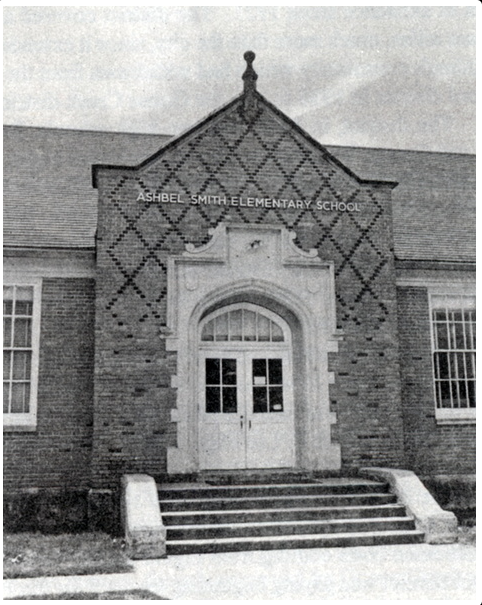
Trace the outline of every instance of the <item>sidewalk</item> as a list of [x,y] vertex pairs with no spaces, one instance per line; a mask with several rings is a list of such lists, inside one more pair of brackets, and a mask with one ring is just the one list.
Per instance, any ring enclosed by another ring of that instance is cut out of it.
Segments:
[[173,556],[166,559],[134,562],[135,572],[128,574],[42,578],[4,581],[4,599],[19,596],[81,591],[109,591],[127,589],[147,589],[162,597],[174,600],[311,600],[315,599],[326,600],[350,599],[355,600],[470,600],[476,603],[475,570],[476,550],[473,546],[456,544],[435,546],[419,544],[407,545],[270,551]]

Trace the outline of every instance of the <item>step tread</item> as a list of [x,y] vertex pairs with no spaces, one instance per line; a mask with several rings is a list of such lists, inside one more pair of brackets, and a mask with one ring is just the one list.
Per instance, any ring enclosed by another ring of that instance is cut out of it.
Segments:
[[365,505],[341,506],[329,506],[316,509],[312,507],[293,507],[288,509],[284,508],[270,508],[248,509],[232,509],[222,510],[224,509],[181,511],[162,511],[160,515],[171,517],[215,515],[221,516],[224,515],[245,515],[261,513],[266,514],[286,513],[288,511],[292,513],[298,512],[303,513],[305,512],[312,513],[317,510],[321,510],[325,512],[336,511],[349,511],[349,512],[378,509],[389,510],[396,508],[401,508],[404,506],[396,502],[387,504]]
[[295,483],[254,483],[232,484],[191,483],[161,484],[157,486],[160,491],[167,491],[171,492],[189,490],[213,490],[222,489],[245,490],[254,488],[275,490],[279,488],[296,487],[355,487],[359,486],[384,487],[388,484],[384,482],[367,480],[354,480],[350,481],[342,480],[320,480],[316,481]]
[[261,543],[265,542],[302,541],[320,541],[339,540],[345,538],[349,539],[373,537],[394,536],[413,536],[420,537],[424,535],[421,531],[415,529],[411,530],[383,530],[367,532],[344,532],[328,534],[303,534],[272,536],[235,537],[223,538],[214,538],[170,540],[166,540],[166,545],[178,546],[185,545],[229,544],[255,542]]
[[160,500],[160,504],[196,503],[213,502],[211,503],[231,501],[238,501],[243,502],[247,501],[285,500],[293,499],[302,500],[327,499],[340,498],[364,498],[371,497],[383,499],[393,495],[389,493],[364,493],[362,494],[295,494],[274,496],[276,495],[262,496],[232,497],[206,498],[189,498]]
[[332,524],[336,524],[341,525],[350,523],[367,524],[375,524],[380,522],[389,523],[404,521],[409,522],[413,522],[415,518],[408,516],[401,517],[387,517],[365,518],[358,519],[354,518],[314,520],[271,521],[266,522],[226,523],[217,524],[177,525],[168,526],[168,530],[191,530],[193,531],[214,528],[212,529],[235,528],[276,527],[283,526],[288,527],[294,525],[317,525],[324,526]]

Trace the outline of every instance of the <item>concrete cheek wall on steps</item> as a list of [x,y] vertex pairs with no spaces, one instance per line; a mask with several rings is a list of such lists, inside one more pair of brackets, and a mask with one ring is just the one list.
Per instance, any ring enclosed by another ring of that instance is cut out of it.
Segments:
[[157,489],[154,479],[146,475],[126,475],[122,477],[121,519],[125,534],[126,546],[128,556],[133,559],[141,559],[164,558],[166,554],[166,530],[163,524],[159,505]]
[[453,513],[442,509],[437,503],[415,474],[411,471],[406,470],[382,468],[361,468],[360,474],[367,477],[386,480],[389,484],[392,490],[406,507],[408,512],[414,516],[417,528],[425,533],[425,541],[430,544],[441,544],[452,543],[457,540],[457,519]]
[[[128,555],[134,559],[162,558],[166,556],[167,548],[167,532],[162,519],[156,484],[153,478],[146,475],[125,475],[122,479],[122,500],[121,504],[122,520],[127,546]],[[382,468],[365,468],[359,473],[363,476],[387,482],[399,501],[414,519],[419,536],[417,541],[423,539],[421,532],[425,533],[425,542],[432,544],[443,544],[455,542],[457,534],[457,522],[454,514],[441,509],[414,473],[405,470]],[[314,541],[312,547],[323,545],[342,545],[335,542],[323,544]],[[307,547],[302,544],[303,536],[291,536],[299,540],[299,547]],[[221,488],[212,488],[216,494]],[[307,484],[300,484],[300,487],[306,489]],[[361,531],[356,528],[350,531]],[[283,538],[279,535],[275,540]],[[239,516],[238,510],[235,516]]]

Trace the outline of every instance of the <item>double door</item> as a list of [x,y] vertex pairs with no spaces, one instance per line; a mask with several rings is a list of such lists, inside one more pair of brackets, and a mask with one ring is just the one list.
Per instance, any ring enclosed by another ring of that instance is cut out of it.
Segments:
[[247,350],[231,351],[204,350],[200,352],[199,448],[200,452],[200,466],[204,469],[243,469],[292,467],[295,463],[292,372],[289,349],[270,350]]

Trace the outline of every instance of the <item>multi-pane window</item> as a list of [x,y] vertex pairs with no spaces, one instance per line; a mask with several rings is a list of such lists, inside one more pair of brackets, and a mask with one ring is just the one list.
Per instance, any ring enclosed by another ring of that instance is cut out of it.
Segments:
[[38,358],[38,324],[35,308],[37,303],[38,289],[34,284],[21,284],[17,285],[4,285],[3,296],[3,342],[4,346],[3,359],[3,405],[4,421],[8,424],[26,424],[32,421],[35,415],[36,387],[36,373]]
[[206,358],[205,364],[206,404],[206,413],[237,413],[237,359]]
[[284,341],[284,336],[282,328],[275,322],[260,312],[244,308],[237,308],[218,315],[206,323],[203,328],[201,338],[202,341],[214,341],[218,342],[227,341],[262,342],[280,342]]
[[253,413],[260,413],[283,412],[283,389],[282,358],[276,358],[268,359],[260,358],[254,358],[252,362],[253,396]]
[[432,317],[433,356],[436,404],[437,410],[468,410],[475,408],[475,323],[476,319],[475,296],[433,295],[431,299]]

